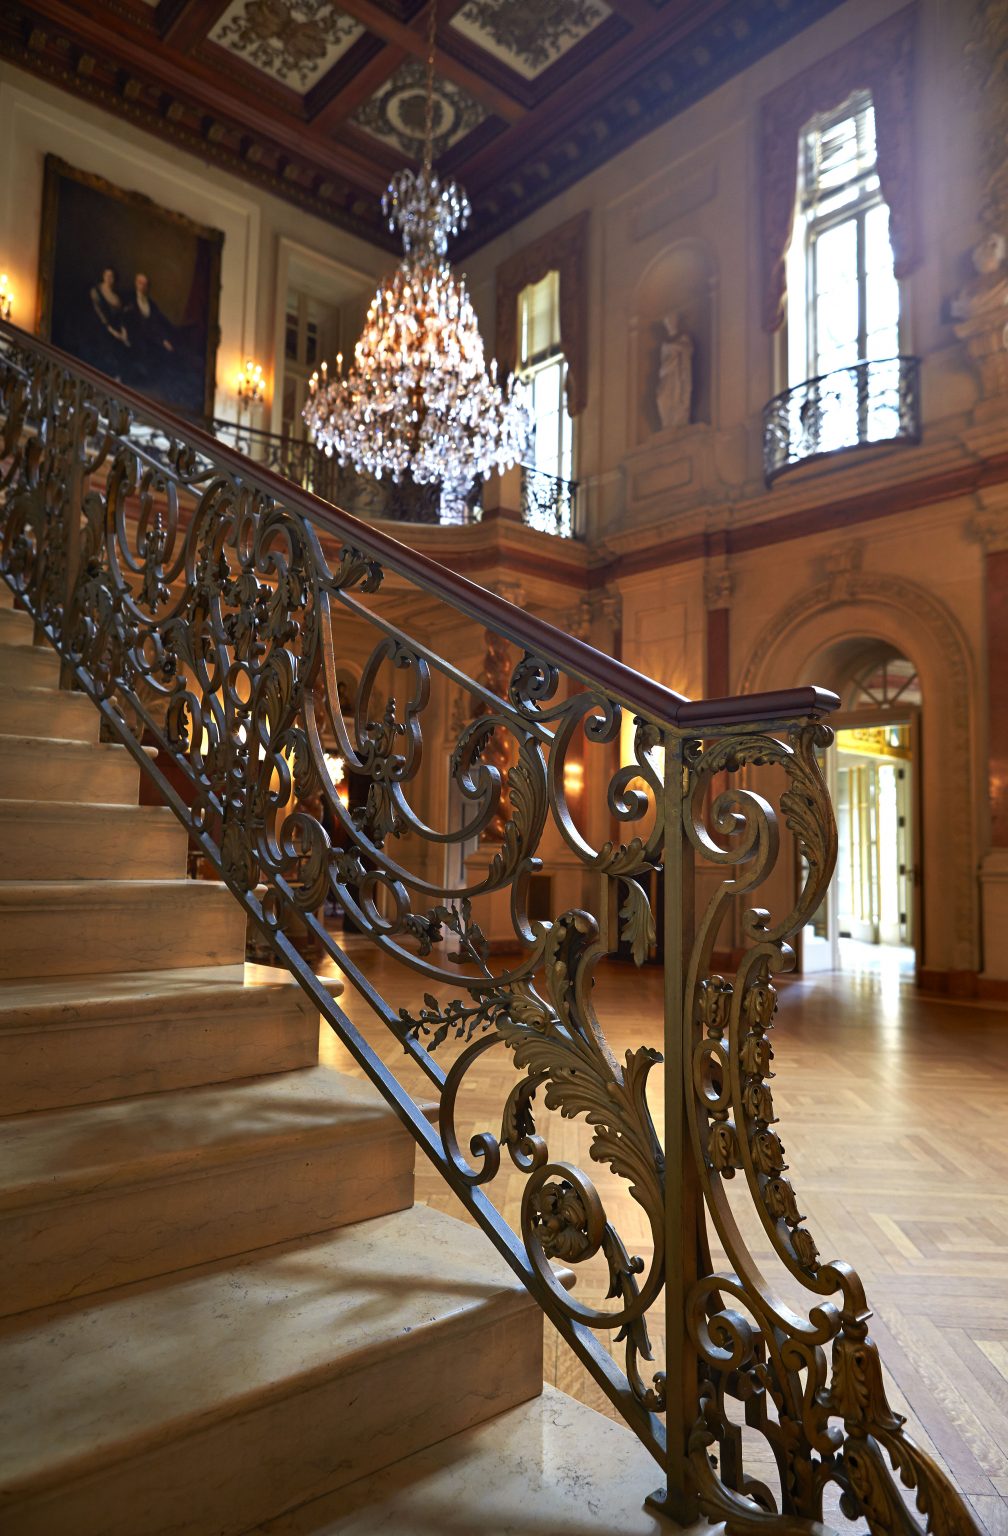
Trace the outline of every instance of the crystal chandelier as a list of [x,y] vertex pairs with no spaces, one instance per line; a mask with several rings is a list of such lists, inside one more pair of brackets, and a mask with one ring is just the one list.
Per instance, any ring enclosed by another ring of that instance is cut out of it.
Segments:
[[520,383],[498,384],[496,360],[487,372],[482,339],[464,279],[454,277],[446,258],[448,240],[466,226],[472,209],[464,192],[454,181],[443,185],[433,170],[433,87],[436,2],[431,0],[428,29],[424,155],[420,174],[404,168],[394,176],[381,202],[391,230],[400,232],[404,254],[395,274],[376,291],[350,366],[344,376],[340,355],[337,377],[314,376],[303,417],[315,442],[341,463],[380,480],[385,475],[397,483],[407,474],[418,484],[441,483],[441,521],[459,521],[465,516],[465,501],[476,479],[507,468],[521,458],[530,437],[531,423]]

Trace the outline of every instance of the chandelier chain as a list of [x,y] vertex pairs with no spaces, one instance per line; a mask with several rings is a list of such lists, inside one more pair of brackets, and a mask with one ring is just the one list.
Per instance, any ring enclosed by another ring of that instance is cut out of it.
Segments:
[[442,183],[433,168],[436,0],[431,0],[428,12],[424,155],[421,170],[402,169],[393,177],[381,202],[391,230],[400,231],[404,252],[398,268],[375,292],[348,373],[331,380],[323,363],[321,379],[314,374],[304,418],[315,442],[344,467],[349,461],[360,474],[441,486],[441,521],[466,521],[468,497],[476,480],[510,467],[524,455],[531,435],[531,420],[521,383],[498,384],[496,361],[486,367],[482,337],[463,277],[455,278],[446,256],[449,238],[465,226],[471,210],[467,196],[453,180]]
[[425,180],[430,180],[433,164],[434,81],[436,28],[437,20],[437,0],[431,0],[428,13],[425,97],[425,132],[423,162],[423,175]]

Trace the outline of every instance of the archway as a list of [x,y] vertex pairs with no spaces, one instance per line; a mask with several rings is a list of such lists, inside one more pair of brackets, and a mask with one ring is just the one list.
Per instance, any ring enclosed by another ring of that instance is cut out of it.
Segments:
[[904,657],[915,669],[921,698],[919,743],[921,759],[918,860],[924,878],[919,901],[919,968],[927,973],[976,970],[980,959],[976,875],[978,839],[975,810],[981,799],[974,735],[974,670],[968,646],[956,619],[929,590],[903,578],[847,571],[803,593],[768,622],[750,650],[739,683],[739,692],[761,691],[809,680],[834,689],[848,700],[858,670],[884,655]]
[[847,654],[848,682],[835,681],[842,707],[834,718],[835,747],[824,759],[839,830],[836,872],[825,900],[802,934],[802,970],[845,970],[878,974],[892,987],[915,974],[921,941],[920,729],[923,694],[915,663],[885,642],[853,640],[839,649]]

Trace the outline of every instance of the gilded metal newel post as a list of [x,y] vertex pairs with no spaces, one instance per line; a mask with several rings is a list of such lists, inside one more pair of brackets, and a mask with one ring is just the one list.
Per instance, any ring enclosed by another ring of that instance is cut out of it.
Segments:
[[[791,942],[821,902],[836,856],[836,829],[820,765],[835,697],[812,688],[697,704],[669,691],[340,511],[46,346],[0,323],[0,572],[115,735],[135,757],[263,935],[656,1461],[657,1506],[685,1521],[698,1511],[740,1533],[822,1536],[832,1507],[878,1536],[962,1536],[978,1530],[970,1509],[889,1408],[861,1282],[847,1263],[822,1259],[789,1172],[771,1084],[777,976],[792,964]],[[658,960],[664,969],[662,1017],[619,1057],[607,1042],[602,964],[620,948],[638,968]],[[370,979],[367,962],[322,920],[328,896],[411,985],[395,1007]],[[359,1029],[327,992],[291,935],[304,932],[362,998],[375,1028]],[[562,848],[567,892],[543,915],[530,898],[550,846]],[[469,1089],[491,1061],[501,1098],[490,1125],[467,1109]],[[788,911],[762,905],[775,866],[804,869]],[[465,619],[462,655],[440,653],[435,608]],[[400,1061],[419,1067],[437,1103],[436,1124],[403,1082]],[[452,719],[449,752],[432,751],[431,726]],[[754,1255],[753,1229],[776,1274],[765,1273]],[[586,817],[579,784],[605,803]]]

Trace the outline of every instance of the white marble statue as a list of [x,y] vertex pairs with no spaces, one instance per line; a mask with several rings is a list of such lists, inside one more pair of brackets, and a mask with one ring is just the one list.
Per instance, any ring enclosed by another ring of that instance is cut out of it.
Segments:
[[681,318],[678,312],[672,312],[663,319],[667,338],[661,343],[659,369],[655,401],[662,428],[667,429],[687,425],[691,419],[694,343],[692,338],[681,326]]
[[968,351],[978,368],[982,396],[989,398],[1008,394],[1008,269],[1006,265],[1007,242],[999,232],[991,231],[971,251],[975,275],[952,300],[951,309],[957,336],[967,344]]

